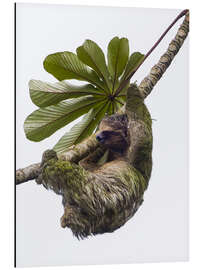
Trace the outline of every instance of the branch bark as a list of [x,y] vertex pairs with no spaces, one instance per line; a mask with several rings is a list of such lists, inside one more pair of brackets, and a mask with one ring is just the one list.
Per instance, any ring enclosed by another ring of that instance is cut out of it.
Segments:
[[[79,144],[71,147],[69,149],[66,153],[60,154],[58,157],[60,160],[74,162],[74,163],[78,163],[79,161],[87,156],[92,152],[97,150],[97,148],[100,148],[100,153],[103,153],[104,151],[99,145],[98,141],[96,139],[96,134],[94,134]],[[41,171],[40,166],[41,163],[36,163],[24,168],[18,169],[16,172],[16,185],[24,183],[37,178]]]
[[138,66],[134,68],[128,76],[120,85],[116,91],[114,95],[118,95],[127,85],[132,77],[139,68],[143,63],[149,56],[158,45],[164,37],[176,22],[183,16],[187,14],[189,14],[189,10],[185,9],[187,10],[183,10],[175,19],[164,32],[161,36],[153,46],[145,55],[143,59],[139,64]]
[[24,168],[19,168],[21,169],[16,170],[16,185],[24,183],[37,178],[40,172],[40,163],[36,163]]
[[166,52],[162,55],[158,63],[154,66],[152,68],[148,76],[143,79],[139,86],[139,89],[141,94],[143,98],[146,98],[151,92],[153,88],[163,75],[167,69],[170,65],[173,59],[180,49],[184,42],[189,32],[189,13],[188,11],[183,22],[179,28],[175,37],[170,43],[168,48]]

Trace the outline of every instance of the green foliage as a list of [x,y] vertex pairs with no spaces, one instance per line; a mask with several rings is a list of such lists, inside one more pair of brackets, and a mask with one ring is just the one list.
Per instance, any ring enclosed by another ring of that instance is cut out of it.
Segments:
[[113,87],[112,91],[114,92],[114,88],[118,85],[118,79],[119,77],[123,72],[129,57],[129,43],[127,39],[125,38],[121,38],[120,40],[117,36],[110,41],[110,42],[108,46],[108,56],[107,54],[108,60],[108,68],[110,73],[113,80]]
[[71,85],[71,84],[64,81],[54,83],[47,83],[37,80],[31,80],[29,83],[30,96],[32,100],[33,103],[39,107],[45,107],[56,104],[63,100],[74,98],[78,98],[84,96],[91,95],[97,97],[105,97],[103,92],[99,93],[92,84],[88,84],[80,86]]
[[53,149],[57,152],[59,153],[64,151],[64,147],[66,149],[72,145],[78,143],[90,135],[91,135],[97,126],[99,121],[104,117],[105,113],[109,106],[109,103],[107,103],[103,101],[95,108],[91,109],[83,118],[82,120],[71,128],[69,132],[65,133],[62,137],[54,147]]
[[26,119],[24,124],[24,128],[26,133],[27,138],[31,139],[34,141],[40,141],[53,134],[57,130],[63,127],[74,120],[82,115],[87,113],[91,108],[97,105],[103,100],[101,98],[97,98],[90,96],[85,96],[87,97],[82,97],[65,101],[59,102],[58,104],[39,109],[30,114]]
[[[129,44],[128,39],[115,37],[108,43],[107,58],[107,64],[102,49],[94,42],[90,40],[86,40],[82,46],[78,47],[75,54],[68,51],[51,54],[46,57],[43,64],[45,69],[59,81],[55,83],[49,83],[38,80],[31,80],[29,83],[30,96],[32,101],[39,109],[30,114],[26,119],[24,125],[25,134],[27,138],[33,141],[40,141],[50,136],[56,131],[81,116],[84,115],[81,121],[75,125],[72,129],[63,136],[54,147],[55,151],[60,152],[64,152],[69,147],[82,141],[83,139],[92,134],[105,114],[113,114],[125,103],[126,97],[126,91],[129,84],[127,78],[142,60],[144,55],[138,52],[134,53],[129,57]],[[65,81],[72,79],[88,82],[86,84],[80,85],[73,85]],[[115,92],[120,87],[120,83],[126,80],[127,84],[119,93]]]
[[77,49],[77,55],[80,60],[91,68],[96,71],[102,81],[105,82],[105,86],[107,89],[105,90],[109,91],[111,90],[111,86],[110,75],[106,65],[105,57],[103,52],[99,46],[94,42],[90,40],[86,40],[82,46],[78,48]]
[[127,78],[130,74],[139,64],[143,59],[144,57],[144,55],[138,52],[136,52],[132,54],[129,59],[124,72],[120,80],[121,82]]

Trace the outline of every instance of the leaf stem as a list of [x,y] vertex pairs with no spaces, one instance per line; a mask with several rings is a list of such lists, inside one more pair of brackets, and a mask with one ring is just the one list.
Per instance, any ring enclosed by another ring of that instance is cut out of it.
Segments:
[[157,41],[149,51],[145,55],[143,59],[139,64],[128,76],[120,85],[116,91],[114,95],[115,96],[117,96],[122,90],[129,82],[129,81],[132,77],[134,74],[139,68],[147,58],[158,45],[164,37],[173,26],[179,19],[185,15],[186,15],[189,10],[187,9],[186,9],[182,11],[174,20],[168,27]]

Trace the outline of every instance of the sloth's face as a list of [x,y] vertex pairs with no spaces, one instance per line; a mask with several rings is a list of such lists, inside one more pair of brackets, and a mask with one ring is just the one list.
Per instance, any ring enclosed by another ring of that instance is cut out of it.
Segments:
[[117,152],[123,152],[127,147],[127,142],[125,138],[122,133],[118,131],[108,130],[104,130],[97,134],[96,138],[101,144],[110,149]]

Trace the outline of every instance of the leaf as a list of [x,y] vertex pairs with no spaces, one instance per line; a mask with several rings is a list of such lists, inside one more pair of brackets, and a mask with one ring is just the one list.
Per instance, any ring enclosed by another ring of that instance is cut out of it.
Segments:
[[144,55],[139,52],[136,52],[132,54],[129,59],[127,64],[123,75],[122,74],[121,82],[127,78],[133,70],[137,67],[144,57]]
[[112,101],[109,106],[108,110],[107,114],[108,112],[108,115],[110,115],[114,114],[114,105]]
[[111,84],[109,72],[107,68],[104,54],[101,48],[94,42],[90,40],[86,40],[83,44],[83,45],[77,48],[77,54],[79,59],[84,63],[89,66],[94,70],[95,70],[101,79],[105,82],[108,89],[110,90],[111,88]]
[[108,55],[107,53],[108,61],[108,68],[112,78],[113,82],[113,88],[114,90],[115,83],[119,77],[123,72],[128,60],[129,56],[129,44],[128,39],[124,38],[119,39],[118,37],[114,37],[110,42],[108,46]]
[[80,142],[91,134],[94,130],[102,118],[103,118],[108,107],[108,103],[104,102],[101,102],[98,106],[90,110],[83,118],[80,122],[75,125],[66,133],[64,135],[57,143],[53,148],[56,152],[61,153],[67,151],[68,147],[69,147]]
[[46,71],[50,73],[56,78],[61,81],[62,80],[71,79],[75,79],[83,81],[87,81],[95,85],[99,88],[103,88],[103,84],[98,76],[95,71],[91,69],[83,63],[78,59],[77,55],[71,52],[66,51],[64,52],[60,52],[48,55],[45,59],[43,64]]
[[57,130],[71,122],[82,115],[88,112],[92,108],[104,99],[89,96],[85,96],[80,98],[68,100],[69,101],[63,101],[55,105],[50,106],[45,108],[41,108],[35,111],[29,115],[26,119],[24,123],[24,130],[27,138],[33,141],[40,141],[50,136]]
[[96,96],[102,96],[103,93],[98,90],[100,89],[96,89],[93,85],[89,84],[81,86],[75,86],[68,83],[64,81],[55,83],[49,83],[43,82],[39,80],[30,80],[29,85],[30,95],[32,102],[36,105],[40,107],[45,107],[56,104],[61,101],[64,100],[72,98],[77,98],[83,96],[91,95]]
[[122,107],[123,107],[126,101],[126,96],[118,96],[120,97],[116,97],[115,102],[116,111],[117,111]]

